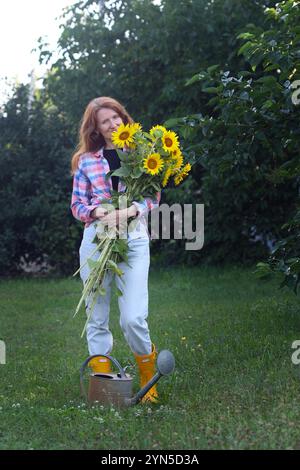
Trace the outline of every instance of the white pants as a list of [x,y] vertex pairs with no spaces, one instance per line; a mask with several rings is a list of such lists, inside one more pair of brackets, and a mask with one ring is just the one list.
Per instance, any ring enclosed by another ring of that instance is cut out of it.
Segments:
[[[88,346],[90,355],[99,354],[110,354],[113,346],[113,336],[109,329],[109,321],[111,290],[111,285],[114,277],[117,286],[124,295],[118,297],[118,301],[120,314],[120,325],[126,340],[133,353],[140,355],[151,354],[152,347],[147,320],[148,312],[148,276],[150,260],[149,247],[149,238],[147,235],[134,239],[128,238],[128,265],[124,262],[119,263],[119,267],[123,271],[122,280],[111,272],[105,276],[103,287],[106,289],[106,296],[99,296],[96,303],[86,329]],[[95,228],[96,226],[94,222],[89,227],[85,228],[79,252],[80,256],[80,265],[82,265],[94,250],[96,246],[93,242],[96,233]],[[83,283],[87,280],[90,270],[87,264],[80,272]],[[91,259],[97,259],[100,252],[96,252]]]

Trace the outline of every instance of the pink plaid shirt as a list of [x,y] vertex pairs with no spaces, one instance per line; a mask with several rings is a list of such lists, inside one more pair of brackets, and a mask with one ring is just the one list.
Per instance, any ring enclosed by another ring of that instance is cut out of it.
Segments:
[[[72,213],[75,218],[85,223],[85,228],[97,219],[91,217],[91,212],[103,202],[109,203],[111,198],[112,184],[111,177],[107,177],[107,174],[110,170],[109,165],[103,154],[103,147],[99,151],[86,153],[80,156],[78,167],[74,175],[73,182],[73,188],[71,206]],[[154,208],[158,207],[160,199],[160,192],[157,192],[156,199],[146,198],[142,201],[133,203],[137,208],[139,217],[143,217]],[[124,192],[126,188],[120,178],[118,188],[118,192]]]

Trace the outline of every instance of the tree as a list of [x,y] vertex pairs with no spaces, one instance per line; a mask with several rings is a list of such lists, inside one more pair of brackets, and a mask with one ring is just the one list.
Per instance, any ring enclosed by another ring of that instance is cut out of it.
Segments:
[[[67,10],[63,17],[62,33],[58,42],[60,53],[59,59],[53,63],[51,73],[46,77],[45,86],[54,104],[65,112],[73,124],[76,132],[82,112],[89,100],[100,95],[114,96],[124,103],[134,117],[146,127],[186,112],[191,113],[199,109],[199,105],[205,107],[205,97],[196,89],[188,89],[184,86],[187,79],[199,70],[210,65],[212,60],[216,63],[230,63],[236,70],[242,61],[232,53],[237,40],[235,33],[243,30],[246,24],[251,21],[260,23],[263,17],[261,3],[250,0],[242,2],[234,0],[217,0],[211,3],[204,0],[162,0],[161,5],[155,5],[149,0],[117,0],[103,1],[100,12],[98,2],[90,0],[78,2]],[[49,61],[53,54],[40,42],[41,61]]]
[[[217,255],[224,258],[233,254],[239,259],[249,258],[250,241],[259,238],[266,242],[277,242],[269,261],[268,270],[283,272],[285,279],[283,285],[292,285],[296,291],[299,284],[299,182],[300,171],[298,150],[300,107],[295,106],[291,98],[294,91],[292,83],[300,74],[299,44],[300,40],[300,2],[287,1],[279,2],[275,8],[265,8],[267,22],[265,28],[249,25],[246,31],[237,36],[243,43],[236,53],[246,59],[245,69],[236,74],[216,66],[211,66],[192,77],[188,85],[200,83],[202,92],[213,96],[208,103],[211,110],[209,115],[192,116],[177,120],[177,124],[194,139],[193,151],[200,155],[199,164],[203,170],[202,182],[203,196],[209,212],[205,222],[208,233],[208,243]],[[266,272],[266,264],[260,264],[261,271]],[[257,261],[259,253],[256,248],[254,255]],[[202,136],[200,143],[196,142],[200,132]]]

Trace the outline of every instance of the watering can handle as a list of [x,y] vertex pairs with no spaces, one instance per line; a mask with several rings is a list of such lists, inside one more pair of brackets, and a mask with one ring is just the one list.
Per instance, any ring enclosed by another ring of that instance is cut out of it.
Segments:
[[87,358],[83,364],[80,370],[83,372],[89,361],[96,357],[104,357],[109,359],[119,370],[121,377],[122,378],[126,378],[126,375],[122,367],[118,361],[116,359],[109,355],[101,354],[95,354],[97,355],[93,355]]
[[103,354],[97,354],[95,355],[89,356],[84,362],[81,367],[80,372],[80,378],[81,390],[86,399],[87,399],[87,395],[84,387],[83,380],[83,374],[86,367],[90,360],[96,357],[104,357],[109,359],[119,370],[121,378],[126,378],[126,375],[124,370],[120,364],[116,359],[111,356]]

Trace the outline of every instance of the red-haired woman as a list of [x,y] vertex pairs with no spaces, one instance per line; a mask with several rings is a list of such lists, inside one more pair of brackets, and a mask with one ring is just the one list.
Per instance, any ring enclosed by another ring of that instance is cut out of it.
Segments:
[[[149,211],[158,206],[160,195],[154,200],[147,198],[143,201],[135,202],[128,209],[107,212],[100,204],[110,202],[112,189],[122,192],[126,189],[119,177],[107,177],[107,173],[120,167],[120,161],[112,140],[112,132],[116,131],[121,123],[133,123],[133,119],[119,102],[109,97],[100,97],[92,100],[88,105],[83,116],[79,136],[80,138],[78,148],[72,159],[73,187],[71,209],[74,217],[86,223],[79,252],[81,266],[95,249],[93,241],[95,237],[97,220],[101,219],[104,224],[111,226],[124,223],[131,217],[137,217],[139,222],[135,230],[128,234],[129,259],[128,264],[120,263],[120,267],[124,273],[121,280],[115,275],[115,282],[123,295],[119,297],[120,324],[126,340],[136,359],[139,368],[141,387],[155,374],[156,347],[151,342],[147,320],[148,312],[148,275],[150,259],[149,252],[149,238],[145,216]],[[101,354],[110,355],[113,345],[113,338],[109,328],[110,294],[113,274],[107,274],[104,280],[105,296],[99,296],[87,326],[87,341],[90,355]],[[89,364],[95,373],[110,371],[110,364],[107,358],[93,358]],[[155,386],[144,396],[143,401],[157,402],[157,391]],[[81,278],[84,284],[89,276],[88,263],[81,271]],[[94,253],[95,260],[99,257],[99,253]]]

